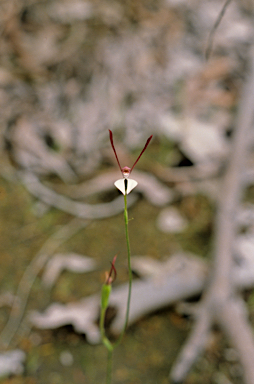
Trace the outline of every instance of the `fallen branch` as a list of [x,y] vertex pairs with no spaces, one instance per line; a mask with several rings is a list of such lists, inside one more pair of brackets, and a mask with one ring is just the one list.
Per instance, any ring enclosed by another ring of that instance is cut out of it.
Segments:
[[[46,186],[42,184],[35,174],[27,172],[20,172],[20,177],[23,183],[27,189],[30,193],[41,201],[50,206],[52,206],[77,217],[84,219],[100,219],[110,217],[118,214],[123,211],[123,205],[121,196],[117,197],[116,199],[109,203],[105,203],[93,205],[74,201],[69,198],[65,196],[55,192]],[[134,204],[138,198],[136,194],[132,194],[129,198],[128,203],[130,205]]]
[[[128,324],[129,326],[141,318],[148,314],[181,300],[200,294],[203,288],[207,271],[207,267],[205,261],[198,257],[182,254],[176,254],[164,262],[158,262],[153,259],[153,272],[150,276],[134,280],[132,288],[132,298]],[[99,317],[100,292],[74,303],[62,304],[54,303],[49,306],[43,314],[35,310],[30,314],[29,319],[32,325],[38,328],[45,329],[52,329],[71,324],[76,332],[86,334],[87,341],[93,344],[100,342],[100,333],[97,321]],[[109,306],[115,309],[116,315],[111,325],[111,330],[115,335],[119,335],[124,325],[126,309],[126,303],[128,292],[128,284],[125,283],[112,290]],[[144,258],[142,259],[134,257],[132,261],[133,269],[141,275],[143,274],[141,265],[149,263],[151,259]]]
[[[163,262],[146,257],[133,257],[132,262],[133,270],[142,278],[133,280],[133,294],[130,309],[129,325],[131,325],[141,318],[150,314],[157,310],[164,308],[175,303],[201,294],[205,286],[208,272],[208,266],[206,261],[202,258],[187,254],[177,254],[172,256],[167,260]],[[76,332],[86,334],[86,340],[92,344],[100,342],[100,333],[97,321],[99,317],[99,311],[100,293],[96,293],[77,302],[65,304],[53,303],[42,314],[34,310],[29,316],[29,320],[33,326],[43,329],[52,329],[71,324]],[[126,303],[128,292],[128,283],[113,288],[110,299],[110,306],[114,308],[116,315],[111,325],[111,332],[118,336],[121,331],[125,321]],[[254,286],[254,263],[242,254],[240,265],[235,265],[232,273],[235,285],[241,290]]]
[[243,369],[245,384],[254,384],[254,341],[251,327],[246,318],[246,311],[244,302],[241,297],[237,294],[235,285],[231,275],[233,264],[233,249],[237,231],[237,222],[236,218],[244,184],[242,179],[246,157],[248,149],[250,129],[253,123],[254,99],[254,56],[252,51],[250,76],[246,80],[239,109],[235,133],[233,140],[231,155],[222,190],[218,208],[215,238],[215,253],[213,266],[206,290],[200,304],[200,310],[193,330],[186,344],[183,348],[172,369],[170,377],[174,383],[182,383],[194,363],[205,348],[212,325],[218,324],[224,332],[238,353]]
[[[83,183],[71,185],[61,185],[56,192],[62,191],[63,194],[75,200],[78,199],[83,199],[87,197],[92,195],[110,191],[115,188],[114,183],[119,177],[119,171],[110,171],[94,177],[92,179]],[[156,177],[151,174],[140,171],[135,170],[135,177],[138,181],[137,192],[139,192],[152,204],[156,206],[163,206],[168,204],[172,201],[173,197],[173,193],[171,189],[164,184],[159,181]],[[54,189],[58,186],[53,186]]]

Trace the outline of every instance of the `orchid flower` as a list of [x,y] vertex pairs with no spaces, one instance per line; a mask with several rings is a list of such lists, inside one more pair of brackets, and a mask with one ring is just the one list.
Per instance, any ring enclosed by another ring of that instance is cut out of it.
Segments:
[[113,150],[119,167],[121,172],[122,172],[123,178],[116,181],[114,184],[124,195],[129,193],[137,186],[138,182],[132,179],[129,179],[129,176],[135,166],[143,153],[146,149],[149,143],[153,136],[152,134],[149,138],[148,138],[144,147],[137,159],[134,163],[132,167],[133,168],[130,168],[126,166],[122,168],[119,161],[114,145],[113,140],[113,134],[111,130],[109,130],[109,133],[111,145]]

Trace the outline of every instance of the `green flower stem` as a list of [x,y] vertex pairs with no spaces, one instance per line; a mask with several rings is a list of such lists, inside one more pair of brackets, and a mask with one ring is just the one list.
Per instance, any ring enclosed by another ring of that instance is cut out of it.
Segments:
[[108,352],[107,365],[106,384],[111,384],[112,370],[112,355],[114,347],[114,346],[106,336],[105,333],[105,326],[104,328],[105,316],[107,307],[102,307],[101,305],[100,324],[100,329],[102,341]]
[[[111,384],[112,362],[112,357],[113,351],[121,342],[128,325],[131,298],[132,282],[131,256],[128,225],[129,221],[128,217],[127,200],[127,195],[125,192],[124,199],[124,210],[125,228],[125,232],[127,248],[128,271],[129,279],[128,295],[127,302],[125,321],[123,328],[119,337],[116,342],[112,344],[105,334],[105,329],[104,324],[106,311],[107,307],[107,303],[101,305],[100,326],[100,330],[103,344],[104,344],[108,351],[107,371],[106,384]],[[127,191],[127,182],[125,188]]]
[[112,350],[108,350],[107,367],[106,384],[111,384],[112,376],[112,362],[113,352],[113,348]]
[[101,309],[100,322],[100,329],[102,341],[105,346],[106,347],[108,351],[113,351],[114,347],[114,346],[106,336],[105,333],[104,323],[105,319],[106,307],[105,309]]
[[129,222],[128,218],[127,199],[127,194],[124,195],[125,209],[124,208],[125,227],[126,240],[127,248],[128,267],[129,281],[129,287],[128,292],[127,307],[126,316],[124,328],[124,332],[126,329],[128,324],[130,307],[131,296],[132,284],[132,278],[131,259],[131,254],[129,236],[128,224]]
[[128,325],[131,297],[132,283],[132,279],[131,258],[131,254],[129,236],[128,224],[129,222],[128,216],[127,201],[127,194],[125,194],[124,197],[124,212],[125,226],[125,230],[127,249],[128,269],[129,281],[128,294],[126,311],[125,322],[123,328],[119,337],[117,341],[114,345],[114,348],[120,344]]
[[[124,202],[125,206],[124,209],[125,229],[126,240],[127,248],[128,269],[129,281],[128,295],[127,302],[127,307],[126,312],[125,323],[121,334],[120,337],[122,339],[124,333],[125,333],[128,323],[130,307],[131,296],[132,284],[132,278],[131,259],[131,254],[130,247],[129,234],[128,225],[129,221],[128,218],[127,199],[127,194],[125,194],[124,197]],[[119,344],[121,341],[120,339]]]

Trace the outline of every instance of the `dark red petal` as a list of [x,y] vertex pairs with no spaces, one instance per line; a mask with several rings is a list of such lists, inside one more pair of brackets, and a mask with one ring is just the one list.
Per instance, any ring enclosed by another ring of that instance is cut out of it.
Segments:
[[110,270],[107,274],[106,280],[105,284],[111,284],[116,280],[117,274],[116,270],[115,265],[114,266],[117,256],[118,255],[115,255],[112,262],[111,261],[111,266]]
[[143,153],[146,149],[153,136],[152,134],[147,140],[147,141],[143,149],[135,162],[132,167],[130,171],[130,174],[131,172],[137,163]]
[[112,283],[116,280],[117,274],[117,270],[116,272],[115,264],[114,266],[117,256],[118,255],[115,255],[111,264],[111,268],[110,272],[111,276],[114,271],[114,275],[112,279]]
[[113,141],[113,134],[111,130],[109,130],[109,133],[111,145],[115,155],[117,162],[119,166],[121,172],[121,166],[116,152]]

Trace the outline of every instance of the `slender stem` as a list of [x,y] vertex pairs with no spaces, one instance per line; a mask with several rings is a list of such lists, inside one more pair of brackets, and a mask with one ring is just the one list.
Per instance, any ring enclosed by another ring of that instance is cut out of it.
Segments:
[[112,351],[114,348],[113,344],[110,341],[106,336],[105,334],[105,330],[104,323],[105,319],[106,307],[105,309],[101,309],[100,320],[100,329],[102,340],[103,343],[108,350],[108,351]]
[[127,249],[128,266],[129,282],[128,297],[127,302],[126,319],[125,317],[124,331],[126,330],[128,323],[130,307],[131,296],[132,282],[132,278],[131,259],[131,254],[130,247],[129,234],[128,225],[129,221],[128,218],[127,199],[127,194],[125,194],[124,197],[125,208],[124,209],[125,226],[125,230]]
[[107,384],[111,384],[112,370],[112,356],[114,347],[107,337],[106,338],[105,331],[104,322],[105,320],[106,308],[101,308],[100,321],[100,329],[102,341],[104,345],[107,349],[108,354],[107,363],[106,383]]
[[[128,271],[129,279],[128,295],[127,302],[126,313],[124,325],[120,335],[116,342],[112,344],[105,334],[105,329],[104,325],[106,310],[108,308],[101,308],[100,323],[100,330],[103,344],[104,344],[108,351],[107,369],[106,384],[111,384],[112,370],[112,359],[113,351],[121,342],[125,332],[127,328],[129,316],[131,296],[132,284],[131,256],[128,225],[129,221],[128,217],[127,200],[127,192],[124,196],[124,210],[125,228],[125,232],[127,248]],[[127,181],[125,184],[125,192],[127,191]]]
[[113,350],[108,350],[107,367],[107,373],[106,380],[106,384],[111,384],[112,372],[112,360]]
[[126,311],[125,322],[122,330],[120,335],[118,339],[114,345],[114,348],[120,344],[123,338],[125,332],[127,328],[129,316],[130,308],[131,295],[132,285],[132,277],[131,260],[131,256],[130,245],[129,236],[128,225],[129,221],[128,219],[127,198],[127,194],[125,194],[124,197],[124,212],[125,226],[125,230],[127,249],[128,269],[129,281],[128,294]]

